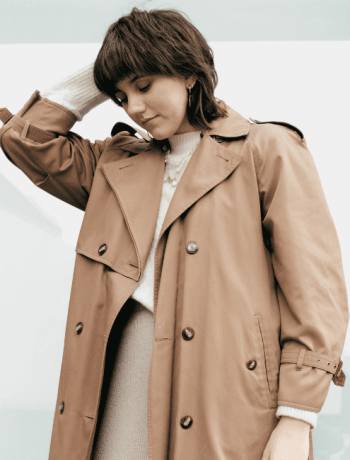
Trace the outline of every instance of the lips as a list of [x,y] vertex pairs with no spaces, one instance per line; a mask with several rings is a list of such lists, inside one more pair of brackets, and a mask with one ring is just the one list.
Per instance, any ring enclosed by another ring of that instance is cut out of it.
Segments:
[[153,117],[150,117],[150,118],[143,120],[145,121],[141,121],[141,124],[144,126],[150,121],[156,118],[158,115],[157,115]]

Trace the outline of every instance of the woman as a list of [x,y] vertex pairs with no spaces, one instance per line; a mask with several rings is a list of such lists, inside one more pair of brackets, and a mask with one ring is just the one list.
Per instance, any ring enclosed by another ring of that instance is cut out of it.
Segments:
[[[95,62],[42,93],[36,91],[17,116],[2,108],[0,138],[3,153],[41,189],[86,212],[76,247],[77,254],[66,331],[65,344],[50,451],[50,460],[121,459],[125,460],[206,459],[297,460],[312,459],[311,431],[326,398],[331,380],[337,385],[344,385],[341,356],[348,322],[347,298],[338,239],[311,154],[300,130],[286,123],[251,123],[214,96],[217,79],[211,49],[197,29],[176,10],[141,11],[135,8],[110,26]],[[142,130],[140,140],[132,126],[115,124],[110,138],[92,143],[69,130],[92,108],[111,97]]]

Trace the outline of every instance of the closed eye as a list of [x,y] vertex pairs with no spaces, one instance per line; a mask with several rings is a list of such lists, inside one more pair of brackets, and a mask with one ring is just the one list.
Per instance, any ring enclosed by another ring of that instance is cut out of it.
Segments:
[[[115,97],[118,102],[122,104],[122,103],[126,102],[127,98],[126,99],[126,95],[124,95],[121,91],[120,96],[117,94],[116,93]],[[124,97],[121,96],[123,95]]]
[[[139,88],[137,89],[141,92],[147,92],[151,86],[151,82],[150,81],[147,85],[141,88]],[[127,99],[126,94],[124,97],[120,97],[116,96],[117,99],[119,103],[123,104],[127,102]]]
[[149,83],[144,87],[138,89],[142,92],[145,92],[150,88],[151,84],[152,83]]

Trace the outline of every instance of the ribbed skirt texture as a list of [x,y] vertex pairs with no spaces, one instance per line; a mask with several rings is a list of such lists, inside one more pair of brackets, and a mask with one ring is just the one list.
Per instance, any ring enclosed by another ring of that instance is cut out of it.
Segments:
[[100,407],[93,447],[91,456],[91,460],[147,460],[147,395],[148,381],[152,350],[154,326],[153,313],[147,309],[140,303],[130,298],[123,306],[112,329],[107,348],[104,381],[102,390]]

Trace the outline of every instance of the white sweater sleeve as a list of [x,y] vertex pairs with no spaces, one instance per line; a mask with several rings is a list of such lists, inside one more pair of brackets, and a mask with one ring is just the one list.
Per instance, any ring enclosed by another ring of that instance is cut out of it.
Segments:
[[100,92],[95,83],[93,77],[93,67],[94,63],[92,63],[68,76],[63,80],[41,92],[40,95],[64,107],[73,113],[76,117],[78,121],[81,121],[86,114],[95,107],[109,99],[109,97]]
[[276,414],[275,414],[278,419],[282,416],[288,416],[294,418],[300,419],[310,423],[312,429],[316,427],[317,420],[318,416],[318,413],[310,411],[300,409],[288,406],[284,406],[280,405],[277,409]]

